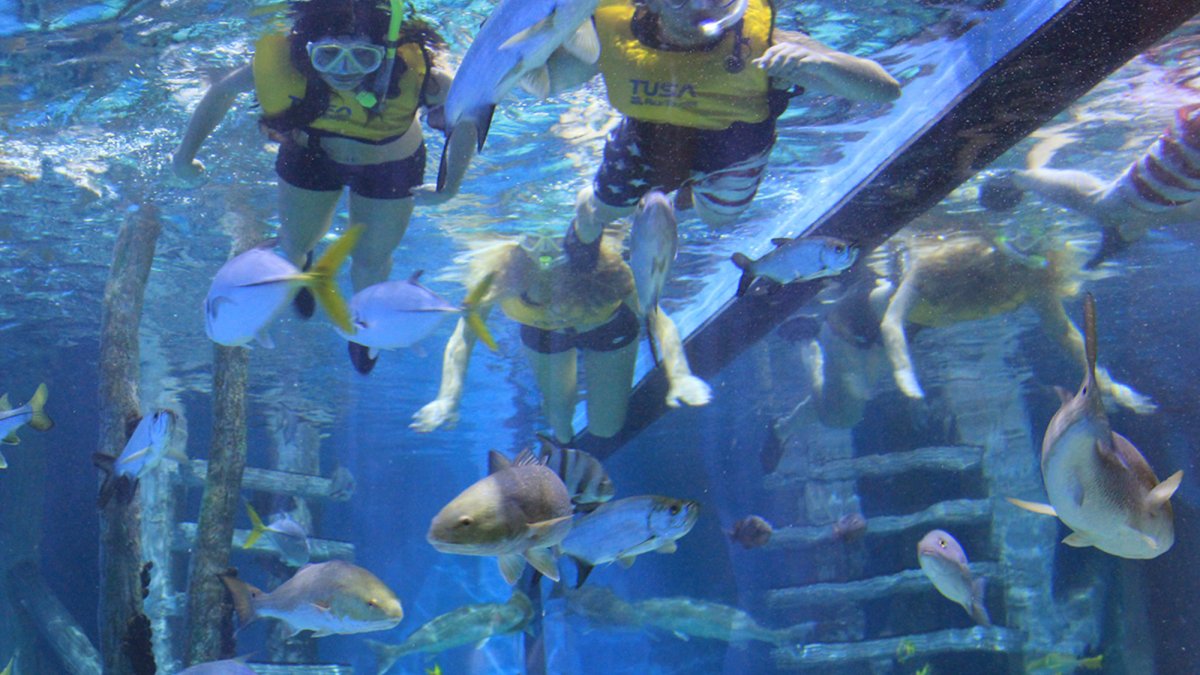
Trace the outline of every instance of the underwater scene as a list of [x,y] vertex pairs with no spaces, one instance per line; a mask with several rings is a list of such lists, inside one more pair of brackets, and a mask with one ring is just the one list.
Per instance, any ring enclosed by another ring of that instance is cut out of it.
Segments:
[[1200,0],[468,0],[0,0],[0,675],[299,674],[958,674],[1200,674],[1200,531],[1197,469],[1200,278]]

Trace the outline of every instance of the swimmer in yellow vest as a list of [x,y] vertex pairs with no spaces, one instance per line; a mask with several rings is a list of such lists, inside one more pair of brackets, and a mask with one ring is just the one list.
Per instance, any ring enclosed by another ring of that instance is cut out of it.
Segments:
[[[329,229],[344,187],[349,187],[350,224],[367,226],[354,251],[351,275],[355,291],[388,279],[394,250],[405,233],[413,208],[412,189],[423,182],[426,153],[418,109],[440,107],[449,88],[451,73],[439,65],[443,40],[421,21],[400,21],[401,2],[394,1],[391,8],[374,0],[312,0],[292,3],[293,21],[291,32],[268,34],[258,40],[252,64],[239,68],[213,85],[201,100],[171,161],[177,177],[195,183],[205,168],[195,158],[200,146],[224,117],[238,94],[253,88],[263,112],[261,124],[281,144],[275,166],[279,179],[280,243],[284,255],[299,266]],[[302,315],[311,315],[311,295],[300,296],[296,306]]]
[[[496,304],[505,315],[520,324],[520,338],[543,398],[543,412],[557,439],[566,443],[573,437],[572,419],[578,395],[578,360],[582,357],[587,384],[588,433],[605,439],[614,436],[623,428],[633,380],[640,324],[632,272],[619,253],[619,236],[610,232],[599,248],[598,262],[588,271],[581,272],[568,262],[559,237],[527,235],[518,242],[503,241],[473,255],[465,284],[471,289],[494,274],[490,289],[479,305],[483,314]],[[417,412],[410,427],[425,433],[454,422],[462,396],[469,356],[477,336],[461,319],[445,349],[441,385],[436,399]],[[711,390],[705,382],[691,374],[675,323],[659,308],[647,321],[669,383],[668,406],[702,406],[711,399]]]
[[598,70],[603,76],[609,100],[625,117],[606,142],[602,163],[593,182],[578,195],[575,225],[568,233],[567,245],[585,250],[593,248],[605,224],[632,213],[640,198],[654,188],[667,192],[679,189],[676,204],[692,203],[706,224],[734,222],[749,206],[764,175],[767,157],[775,141],[775,121],[796,91],[836,95],[854,100],[887,102],[900,96],[900,84],[875,62],[836,51],[800,33],[775,28],[775,9],[769,0],[600,0],[594,19],[601,46],[599,62],[588,65],[560,49],[547,64],[551,91],[563,91],[590,79]]

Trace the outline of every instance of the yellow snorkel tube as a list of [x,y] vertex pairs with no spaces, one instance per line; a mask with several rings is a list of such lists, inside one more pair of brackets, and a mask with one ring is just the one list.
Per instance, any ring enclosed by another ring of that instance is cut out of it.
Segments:
[[388,30],[385,42],[385,59],[377,73],[371,89],[359,92],[356,96],[356,100],[365,108],[375,115],[382,115],[399,45],[399,38],[400,28],[403,22],[403,0],[390,0],[390,16]]

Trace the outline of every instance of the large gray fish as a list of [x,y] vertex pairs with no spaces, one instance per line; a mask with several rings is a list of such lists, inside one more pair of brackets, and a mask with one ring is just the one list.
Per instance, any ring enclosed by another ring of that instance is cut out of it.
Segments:
[[266,593],[232,575],[220,575],[232,596],[239,620],[243,626],[260,617],[276,618],[288,624],[294,635],[306,630],[314,632],[314,638],[334,634],[349,634],[385,630],[395,627],[403,618],[401,603],[391,589],[369,571],[345,561],[334,560],[303,566],[287,581],[270,593]]
[[735,607],[688,597],[669,598],[656,598],[634,603],[634,610],[641,618],[643,623],[671,633],[684,640],[694,637],[716,639],[732,643],[759,641],[781,646],[800,642],[809,632],[807,625],[794,630],[765,628],[746,612]]
[[924,574],[930,580],[941,595],[962,606],[977,623],[984,626],[992,625],[984,605],[985,583],[984,578],[975,578],[970,571],[966,554],[954,537],[942,530],[933,530],[926,534],[917,545],[918,562]]
[[609,500],[615,495],[615,486],[600,461],[585,451],[564,446],[548,436],[539,433],[538,437],[541,444],[540,459],[561,478],[578,510],[588,511]]
[[197,664],[181,671],[176,675],[255,675],[255,671],[248,666],[240,659],[228,659]]
[[699,514],[699,506],[697,502],[658,496],[636,496],[605,503],[592,512],[578,519],[560,545],[561,552],[575,561],[578,573],[576,587],[581,586],[595,566],[616,561],[628,568],[638,555],[652,551],[670,553],[676,550],[676,540],[687,534],[695,524]]
[[285,511],[274,515],[269,524],[265,524],[257,512],[250,503],[246,502],[245,506],[252,525],[251,531],[242,545],[243,549],[248,549],[265,534],[278,553],[281,561],[291,567],[301,567],[310,561],[311,554],[307,530]]
[[1173,511],[1169,500],[1182,482],[1182,469],[1161,482],[1135,445],[1111,429],[1095,377],[1097,353],[1094,298],[1089,293],[1085,298],[1085,347],[1088,366],[1078,392],[1072,397],[1061,391],[1063,403],[1049,423],[1042,444],[1041,466],[1049,504],[1039,504],[1010,498],[1009,502],[1037,513],[1058,517],[1073,532],[1062,542],[1075,547],[1093,546],[1115,556],[1134,559],[1155,558],[1170,549],[1174,542]]
[[448,174],[454,174],[464,169],[448,167],[449,162],[468,163],[475,150],[482,150],[496,105],[520,82],[528,89],[544,97],[549,91],[549,76],[544,64],[559,46],[587,63],[595,63],[599,57],[599,40],[589,18],[596,8],[598,0],[502,0],[477,33],[458,68],[444,105],[446,142],[439,169],[437,189],[442,191]]
[[434,618],[417,629],[402,644],[389,644],[372,640],[366,642],[377,657],[377,675],[382,675],[390,670],[403,655],[416,652],[436,653],[467,644],[473,644],[480,649],[489,638],[524,631],[533,615],[533,608],[530,599],[521,591],[514,591],[507,603],[486,603],[466,605]]
[[227,346],[237,346],[256,341],[262,346],[270,348],[274,345],[265,328],[292,299],[301,287],[309,287],[336,325],[345,331],[352,332],[347,305],[338,292],[334,279],[337,270],[349,255],[362,233],[363,226],[356,226],[349,229],[331,245],[309,271],[303,272],[290,262],[271,251],[275,244],[272,239],[225,262],[214,278],[205,301],[206,333],[214,342]]
[[[33,397],[23,406],[13,409],[6,394],[0,397],[0,443],[11,445],[19,444],[21,439],[15,433],[21,426],[28,424],[35,429],[43,431],[53,427],[53,421],[44,411],[44,406],[48,396],[47,386],[43,383],[38,386]],[[7,468],[7,460],[0,453],[0,469]]]
[[648,315],[656,309],[673,262],[677,254],[677,223],[673,206],[662,192],[655,190],[648,193],[642,198],[634,215],[630,238],[630,265],[634,278],[641,311]]
[[781,284],[785,284],[837,275],[851,267],[857,259],[858,249],[846,242],[831,237],[814,236],[795,238],[775,238],[770,241],[776,247],[755,261],[740,253],[733,254],[732,262],[743,271],[736,296],[743,296],[757,277],[765,277]]
[[495,451],[489,452],[489,475],[470,486],[444,507],[432,520],[426,539],[440,552],[469,555],[496,556],[503,576],[509,584],[515,584],[523,571],[526,561],[548,578],[558,582],[559,577],[552,547],[558,545],[571,528],[572,507],[569,494],[563,481],[526,449],[512,463]]

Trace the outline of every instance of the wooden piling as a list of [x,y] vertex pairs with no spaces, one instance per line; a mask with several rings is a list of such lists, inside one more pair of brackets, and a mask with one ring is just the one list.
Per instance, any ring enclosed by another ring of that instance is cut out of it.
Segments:
[[101,675],[101,657],[80,626],[49,587],[33,560],[24,560],[13,565],[7,575],[7,587],[14,600],[14,604],[20,608],[59,660],[60,671],[74,675]]

